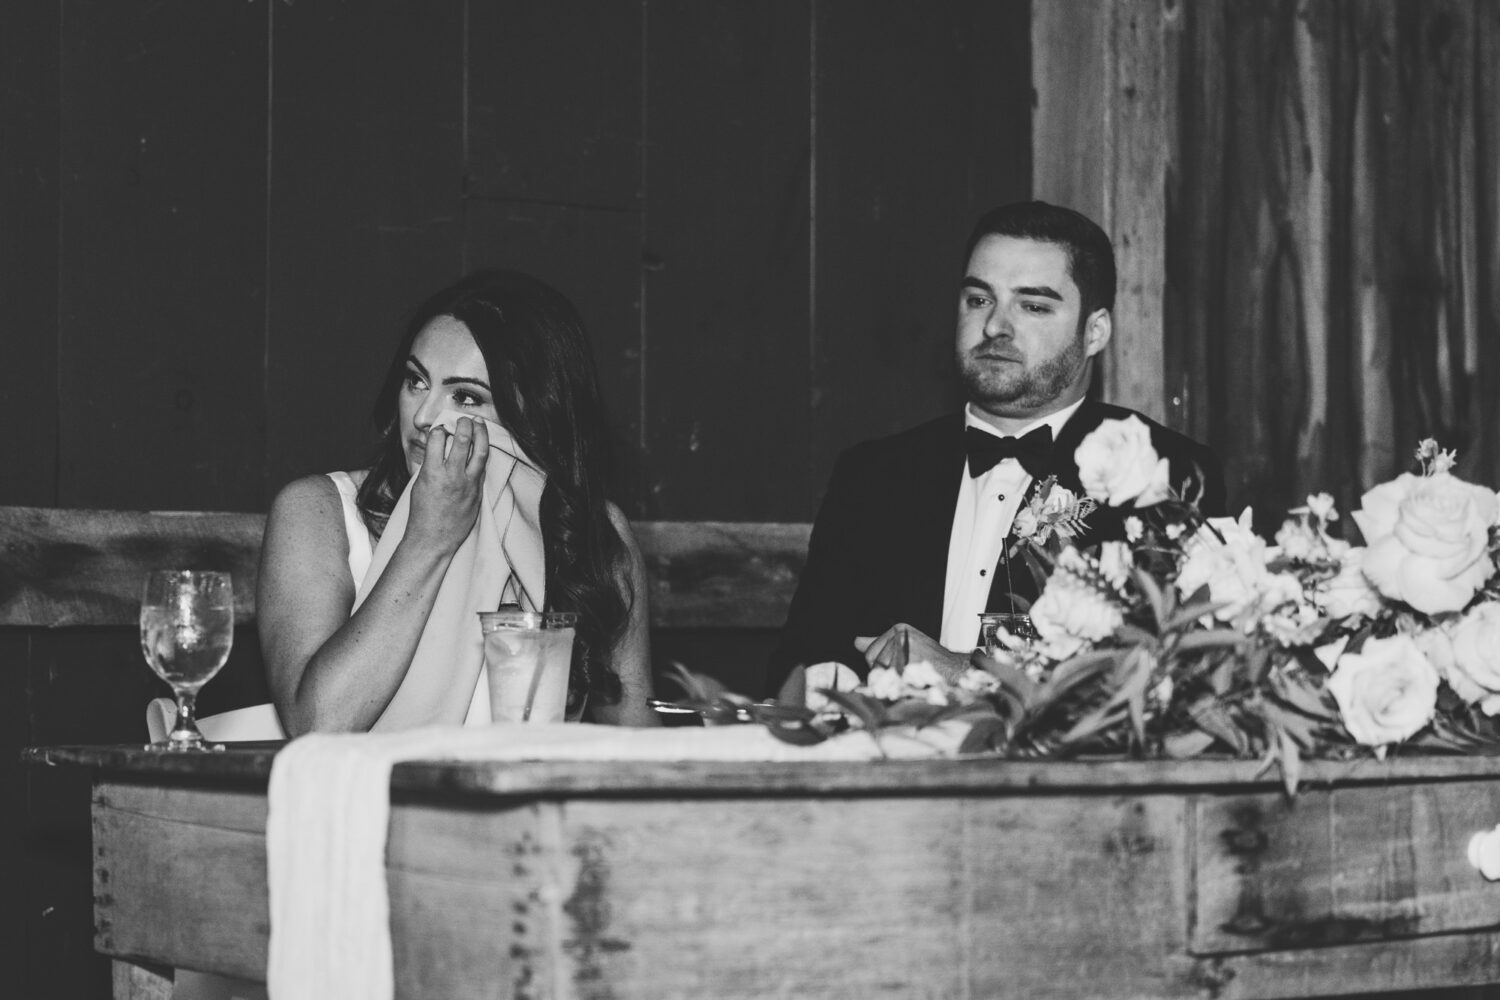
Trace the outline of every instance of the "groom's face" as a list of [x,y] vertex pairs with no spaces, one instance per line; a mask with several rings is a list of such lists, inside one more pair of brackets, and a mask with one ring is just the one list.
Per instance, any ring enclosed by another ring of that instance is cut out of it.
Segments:
[[1001,417],[1041,417],[1082,398],[1090,372],[1090,359],[1105,347],[1110,335],[1109,313],[1102,309],[1083,317],[1079,290],[1071,276],[1067,250],[1058,244],[992,234],[978,241],[970,257],[961,290],[957,322],[956,359],[971,402],[982,409]]

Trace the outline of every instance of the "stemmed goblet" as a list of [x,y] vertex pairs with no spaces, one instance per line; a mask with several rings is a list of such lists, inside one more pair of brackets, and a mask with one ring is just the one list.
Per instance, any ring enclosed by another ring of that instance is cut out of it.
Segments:
[[228,572],[176,570],[157,570],[146,575],[140,614],[140,635],[143,654],[154,672],[171,686],[178,703],[175,725],[166,740],[150,745],[150,749],[168,751],[196,751],[223,750],[223,746],[207,744],[194,719],[197,692],[223,667],[233,643],[234,595]]

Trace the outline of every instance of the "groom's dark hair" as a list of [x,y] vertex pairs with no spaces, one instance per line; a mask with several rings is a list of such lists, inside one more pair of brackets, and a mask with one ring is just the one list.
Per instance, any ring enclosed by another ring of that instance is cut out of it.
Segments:
[[989,210],[978,219],[966,245],[962,266],[966,267],[976,245],[985,237],[995,235],[1053,243],[1063,248],[1068,254],[1070,275],[1080,290],[1081,302],[1081,321],[1099,309],[1112,310],[1115,302],[1116,286],[1116,267],[1111,241],[1099,226],[1079,212],[1040,201],[1012,203]]

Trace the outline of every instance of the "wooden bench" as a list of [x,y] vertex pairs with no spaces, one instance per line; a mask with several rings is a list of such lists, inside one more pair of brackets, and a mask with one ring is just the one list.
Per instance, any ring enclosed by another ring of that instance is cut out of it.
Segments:
[[[141,581],[148,569],[172,567],[228,570],[233,575],[239,623],[253,622],[258,561],[265,516],[251,513],[98,511],[0,506],[0,629],[134,628],[137,622]],[[804,560],[810,526],[805,524],[707,522],[637,522],[633,525],[647,565],[656,668],[674,659],[721,678],[733,688],[755,696],[764,695],[764,663],[777,630],[782,624]],[[205,691],[205,713],[269,699],[261,681],[258,650],[239,649],[220,678]],[[238,645],[256,644],[248,629],[241,629]]]
[[[259,552],[266,517],[248,513],[95,511],[0,506],[0,626],[47,628],[136,624],[142,576],[148,569],[169,567],[224,569],[233,574],[239,621],[252,621]],[[662,629],[775,629],[781,626],[805,556],[809,524],[705,522],[637,522],[633,525],[648,566],[652,626]]]

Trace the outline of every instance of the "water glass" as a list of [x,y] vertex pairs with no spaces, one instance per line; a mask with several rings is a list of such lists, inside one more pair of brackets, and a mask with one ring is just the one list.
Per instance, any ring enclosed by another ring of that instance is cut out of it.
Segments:
[[529,612],[516,609],[479,613],[484,643],[484,659],[488,682],[492,722],[551,722],[564,720],[577,614],[566,612]]
[[169,736],[149,749],[176,751],[223,750],[222,745],[209,745],[194,722],[196,694],[223,666],[233,645],[234,597],[230,575],[223,571],[157,570],[148,574],[144,583],[139,623],[142,653],[153,671],[171,686],[178,703],[176,722]]
[[977,646],[988,655],[993,655],[998,651],[1008,651],[1012,648],[1007,646],[1000,636],[1008,635],[1023,642],[1028,649],[1040,638],[1028,614],[1011,612],[987,612],[979,614],[980,626]]

